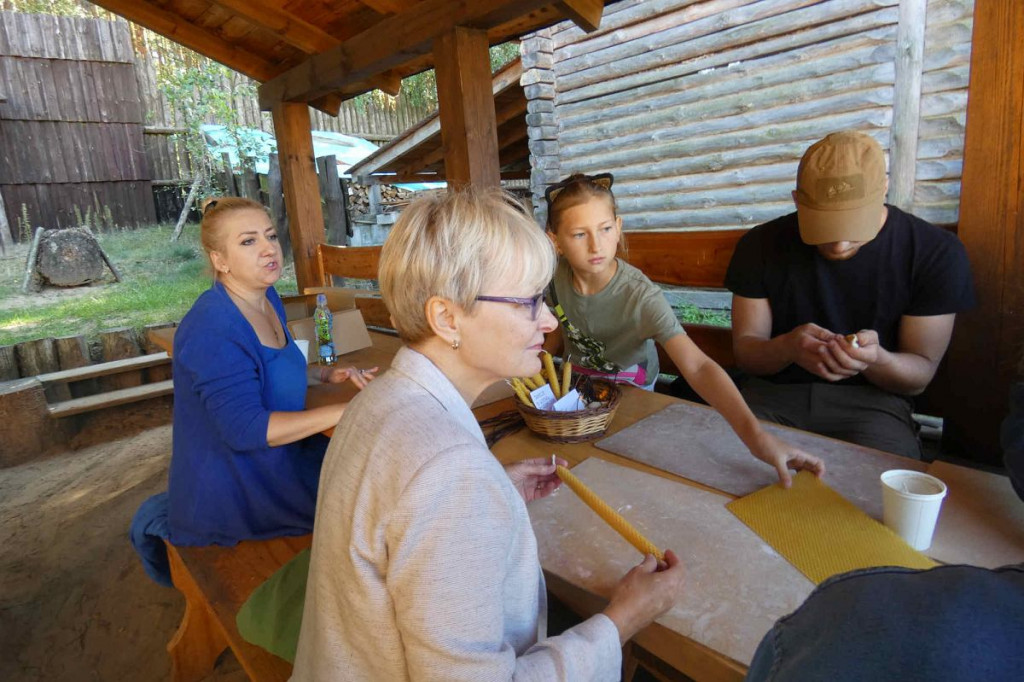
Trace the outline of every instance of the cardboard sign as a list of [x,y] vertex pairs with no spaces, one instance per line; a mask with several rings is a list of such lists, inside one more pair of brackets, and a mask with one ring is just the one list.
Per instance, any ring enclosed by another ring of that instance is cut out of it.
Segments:
[[[333,323],[332,336],[335,348],[335,354],[338,356],[371,346],[371,341],[360,311],[355,308],[333,311]],[[309,359],[315,361],[318,357],[314,323],[312,316],[288,322],[289,330],[294,338],[307,340],[310,345]]]

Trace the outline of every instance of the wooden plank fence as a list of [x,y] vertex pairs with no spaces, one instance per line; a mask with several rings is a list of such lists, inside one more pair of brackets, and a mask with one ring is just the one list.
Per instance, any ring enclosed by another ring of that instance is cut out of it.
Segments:
[[50,228],[87,224],[100,228],[151,223],[154,218],[149,169],[143,146],[143,110],[135,77],[134,52],[126,23],[0,11],[0,91],[7,97],[0,107],[0,189],[14,240],[26,242],[35,226]]

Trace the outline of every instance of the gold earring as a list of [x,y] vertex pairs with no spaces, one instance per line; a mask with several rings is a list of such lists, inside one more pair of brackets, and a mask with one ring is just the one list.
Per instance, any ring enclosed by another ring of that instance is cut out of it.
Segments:
[[451,348],[456,351],[460,348],[461,344],[460,339],[456,339],[451,342]]

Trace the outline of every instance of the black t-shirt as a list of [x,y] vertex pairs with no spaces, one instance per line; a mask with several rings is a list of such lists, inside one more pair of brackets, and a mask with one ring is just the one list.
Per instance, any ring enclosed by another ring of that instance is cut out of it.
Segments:
[[[884,349],[897,350],[900,319],[903,315],[928,316],[955,313],[974,307],[975,299],[969,262],[963,245],[955,235],[890,205],[887,218],[879,234],[847,261],[830,261],[820,256],[816,248],[801,241],[795,212],[751,229],[738,243],[727,272],[725,284],[734,294],[749,298],[768,298],[772,312],[772,339],[810,321],[835,333],[848,334],[864,329],[875,330]],[[775,375],[763,378],[780,383],[826,381],[793,364]],[[842,383],[867,383],[859,374]]]

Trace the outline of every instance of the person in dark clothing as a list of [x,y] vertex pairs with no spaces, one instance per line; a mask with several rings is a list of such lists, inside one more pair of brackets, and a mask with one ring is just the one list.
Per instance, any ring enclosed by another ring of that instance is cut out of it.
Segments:
[[790,426],[919,459],[920,445],[912,415],[912,396],[925,390],[948,346],[956,314],[974,306],[973,282],[965,249],[956,236],[884,202],[887,186],[884,154],[876,141],[866,134],[850,131],[833,133],[810,147],[800,162],[794,199],[798,211],[751,229],[739,242],[727,272],[726,285],[733,293],[733,344],[738,367],[753,376],[744,383],[743,396],[757,416]]

